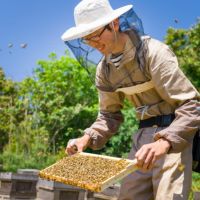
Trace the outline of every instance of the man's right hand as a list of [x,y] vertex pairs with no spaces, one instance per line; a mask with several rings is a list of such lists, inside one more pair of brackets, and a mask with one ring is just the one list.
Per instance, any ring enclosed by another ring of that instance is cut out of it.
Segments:
[[69,140],[65,151],[66,154],[71,155],[75,154],[75,153],[84,151],[89,145],[91,139],[89,135],[85,135],[79,138]]

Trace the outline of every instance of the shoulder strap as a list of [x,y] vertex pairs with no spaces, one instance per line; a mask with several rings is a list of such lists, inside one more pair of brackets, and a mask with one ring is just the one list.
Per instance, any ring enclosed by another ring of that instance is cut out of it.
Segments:
[[119,88],[115,91],[118,92],[122,92],[126,94],[127,95],[132,95],[141,93],[151,89],[155,87],[154,86],[152,79],[151,81],[148,81],[144,83],[129,87],[123,88]]

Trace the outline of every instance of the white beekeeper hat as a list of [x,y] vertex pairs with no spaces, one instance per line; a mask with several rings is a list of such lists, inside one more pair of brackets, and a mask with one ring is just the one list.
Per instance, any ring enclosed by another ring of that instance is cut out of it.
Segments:
[[108,24],[120,16],[128,11],[132,8],[132,5],[128,5],[114,10],[111,6],[108,0],[83,0],[75,7],[74,12],[74,18],[76,26],[69,29],[61,36],[62,40],[65,41],[73,40],[79,38],[81,38],[92,33],[102,27]]

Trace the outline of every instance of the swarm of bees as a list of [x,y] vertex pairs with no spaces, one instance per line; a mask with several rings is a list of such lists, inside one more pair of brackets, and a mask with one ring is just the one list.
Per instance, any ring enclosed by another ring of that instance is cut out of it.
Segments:
[[[21,43],[20,46],[22,48],[26,48],[28,44],[26,43]],[[13,43],[9,43],[8,46],[8,48],[12,48],[14,46]]]
[[[9,43],[7,47],[9,48],[9,54],[13,54],[12,53],[11,49],[15,46],[14,45],[13,43]],[[26,43],[22,43],[18,46],[21,46],[19,47],[23,49],[27,48],[28,44]],[[0,47],[0,52],[3,51],[2,47],[1,49]]]

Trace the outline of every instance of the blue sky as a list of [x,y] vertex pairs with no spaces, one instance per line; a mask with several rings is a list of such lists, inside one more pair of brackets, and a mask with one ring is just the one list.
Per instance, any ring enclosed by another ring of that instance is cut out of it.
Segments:
[[[37,61],[43,59],[47,60],[50,53],[55,52],[59,57],[63,55],[66,48],[60,37],[66,29],[74,25],[73,14],[73,10],[75,6],[80,0],[0,0],[0,65],[3,69],[7,77],[15,81],[20,81],[29,76],[33,76],[33,69],[37,67]],[[196,22],[197,18],[200,17],[200,0],[192,0],[188,1],[184,0],[125,0],[121,1],[117,0],[110,0],[112,6],[115,9],[125,5],[132,4],[136,12],[143,22],[145,33],[150,35],[155,38],[163,40],[167,30],[169,27],[189,29]],[[25,48],[21,48],[20,44],[26,43],[29,45]],[[8,47],[10,43],[14,46],[10,48]],[[179,23],[174,23],[176,18]]]

